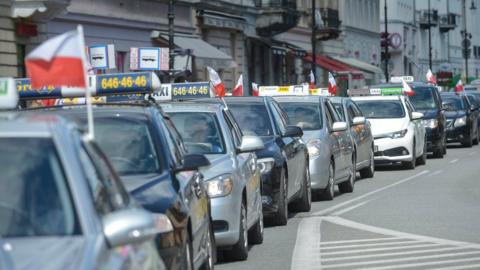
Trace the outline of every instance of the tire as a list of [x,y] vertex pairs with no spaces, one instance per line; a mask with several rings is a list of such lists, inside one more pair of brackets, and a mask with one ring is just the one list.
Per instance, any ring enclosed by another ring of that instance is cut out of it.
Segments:
[[298,212],[308,212],[311,210],[311,206],[312,198],[311,193],[310,176],[308,166],[305,170],[303,179],[302,190],[302,194],[301,198],[298,199],[293,206],[294,206],[294,210]]
[[340,183],[339,185],[339,189],[341,193],[349,193],[353,192],[354,188],[355,181],[356,177],[356,160],[355,156],[352,156],[352,169],[351,174],[348,180],[348,181]]
[[478,145],[479,143],[479,133],[477,128],[476,135],[474,137],[473,141],[473,145]]
[[241,261],[248,259],[248,239],[247,216],[245,204],[246,202],[242,201],[240,216],[239,237],[239,241],[233,246],[231,250],[225,251],[224,255],[228,260]]
[[264,233],[264,228],[263,213],[260,211],[259,219],[258,220],[251,230],[249,232],[249,236],[248,234],[250,244],[261,244],[263,243]]
[[333,162],[330,162],[329,169],[329,176],[328,183],[326,187],[323,191],[322,194],[322,198],[325,200],[333,200],[335,195],[334,185],[335,187],[334,180],[335,175],[334,172],[334,167]]
[[206,246],[207,252],[207,257],[203,267],[201,268],[204,270],[213,270],[216,260],[216,249],[215,244],[214,233],[211,226],[209,226],[209,228],[207,238],[207,248]]
[[191,239],[189,234],[187,233],[186,241],[183,253],[182,264],[182,269],[188,270],[192,270],[194,269],[193,264],[193,251]]
[[287,187],[287,178],[285,174],[285,170],[283,167],[281,172],[280,187],[280,191],[278,205],[278,210],[273,220],[273,223],[278,226],[283,226],[287,224],[288,220],[288,208]]
[[371,150],[370,159],[370,163],[368,167],[360,170],[360,174],[361,178],[372,178],[374,177],[375,169],[374,154],[373,150]]
[[443,158],[445,153],[446,153],[446,144],[444,140],[443,141],[443,142],[437,146],[433,152],[433,157],[436,158]]
[[473,137],[471,133],[465,140],[465,141],[461,143],[462,145],[462,146],[470,148],[471,146],[472,148],[473,142],[473,138],[471,137]]
[[411,161],[403,162],[402,163],[405,168],[411,170],[415,169],[416,165],[416,158],[415,154],[416,152],[415,141],[414,139],[412,150],[412,159]]
[[425,140],[423,152],[421,157],[417,158],[416,162],[418,166],[419,165],[424,165],[426,164],[427,156],[427,147],[426,140]]

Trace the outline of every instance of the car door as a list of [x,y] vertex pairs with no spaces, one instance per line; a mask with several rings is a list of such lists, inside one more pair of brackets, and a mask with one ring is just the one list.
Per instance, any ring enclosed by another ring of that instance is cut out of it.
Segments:
[[[478,115],[478,111],[475,107],[473,101],[470,96],[466,96],[466,94],[463,98],[466,106],[467,107],[466,109],[470,119],[471,127],[472,131],[472,135],[475,136],[477,133],[477,128],[478,126],[474,124],[477,123]],[[476,109],[473,110],[471,110],[472,107]]]
[[368,165],[370,158],[371,140],[369,140],[369,133],[367,129],[367,124],[366,122],[362,124],[353,125],[353,119],[356,117],[361,117],[362,115],[360,111],[356,106],[351,100],[347,100],[346,103],[347,114],[349,119],[350,125],[350,132],[354,138],[356,145],[356,157],[357,167],[362,166]]
[[335,178],[337,179],[345,177],[347,173],[347,165],[345,151],[346,144],[349,139],[347,132],[333,132],[332,128],[334,123],[339,121],[339,119],[335,112],[333,105],[327,100],[325,100],[323,106],[324,104],[324,110],[327,121],[327,126],[329,134],[329,138],[331,142],[333,155],[334,156]]
[[415,157],[419,156],[419,154],[422,150],[424,146],[425,140],[425,128],[422,123],[421,120],[422,119],[412,120],[412,113],[414,112],[414,108],[413,106],[408,99],[404,99],[405,104],[407,109],[408,116],[410,120],[410,122],[414,125],[415,137],[415,148],[416,150]]

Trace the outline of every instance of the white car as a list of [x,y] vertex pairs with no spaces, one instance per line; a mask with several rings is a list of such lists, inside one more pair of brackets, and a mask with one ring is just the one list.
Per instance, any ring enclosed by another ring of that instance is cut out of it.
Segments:
[[355,97],[351,98],[358,104],[363,114],[370,122],[374,139],[375,164],[390,164],[400,162],[407,168],[414,169],[417,164],[422,165],[426,163],[426,157],[427,153],[426,148],[426,135],[425,128],[422,124],[423,113],[415,112],[413,106],[405,96],[367,96],[363,97]]

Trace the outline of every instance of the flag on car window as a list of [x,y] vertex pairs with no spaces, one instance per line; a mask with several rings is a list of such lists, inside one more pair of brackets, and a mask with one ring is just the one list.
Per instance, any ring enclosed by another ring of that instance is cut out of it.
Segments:
[[212,68],[207,66],[209,80],[213,83],[215,92],[215,96],[220,97],[224,97],[225,95],[225,88],[224,84],[221,80],[217,72]]
[[312,70],[311,69],[309,76],[309,81],[310,89],[314,89],[315,87],[315,76]]
[[413,90],[403,78],[402,79],[402,92],[407,95],[409,96],[413,96],[414,95],[414,91]]
[[243,74],[241,74],[234,89],[232,91],[232,95],[235,96],[243,96]]
[[253,96],[259,96],[259,93],[258,84],[257,84],[253,82],[252,83],[252,92]]
[[429,69],[426,75],[427,82],[432,84],[435,85],[437,84],[437,80],[435,76],[430,69]]
[[463,83],[461,79],[457,82],[457,83],[455,87],[455,92],[462,92],[464,89]]
[[335,79],[331,73],[329,71],[328,80],[328,91],[331,95],[335,96],[337,92],[337,87]]
[[85,70],[86,64],[83,35],[79,29],[56,36],[50,39],[41,44],[25,57],[25,61],[28,77],[30,78],[32,87],[37,89],[48,85],[57,87],[66,86],[86,88],[86,74]]

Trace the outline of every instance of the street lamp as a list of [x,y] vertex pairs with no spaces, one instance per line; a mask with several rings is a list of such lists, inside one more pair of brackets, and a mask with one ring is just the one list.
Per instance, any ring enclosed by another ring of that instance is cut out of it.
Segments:
[[385,58],[384,56],[385,62],[384,71],[385,75],[385,79],[388,84],[389,81],[389,77],[388,66],[389,58],[388,49],[389,45],[388,38],[388,19],[387,10],[388,12],[387,5],[387,0],[385,0],[384,5],[384,14],[385,34],[384,34],[386,39],[385,48]]
[[313,0],[312,3],[312,11],[311,9],[312,23],[311,41],[312,53],[312,57],[311,72],[314,74],[313,79],[313,84],[316,85],[316,31],[317,27],[316,16],[316,0]]

